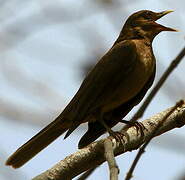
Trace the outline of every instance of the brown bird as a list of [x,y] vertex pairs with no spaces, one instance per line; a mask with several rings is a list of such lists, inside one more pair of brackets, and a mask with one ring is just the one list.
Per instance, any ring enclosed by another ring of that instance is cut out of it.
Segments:
[[79,143],[79,148],[82,148],[95,140],[107,130],[111,135],[115,135],[111,128],[123,119],[132,108],[140,102],[149,88],[151,87],[155,76],[156,63],[152,48],[152,41],[156,35],[163,31],[177,31],[171,28],[163,26],[154,21],[173,11],[165,11],[158,13],[146,10],[142,10],[131,15],[127,20],[121,31],[120,35],[111,48],[100,60],[85,78],[78,91],[70,102],[63,111],[56,119],[28,141],[10,156],[5,164],[18,168],[24,164],[58,137],[67,131],[65,138],[71,134],[80,124],[88,122],[89,129],[81,139]]

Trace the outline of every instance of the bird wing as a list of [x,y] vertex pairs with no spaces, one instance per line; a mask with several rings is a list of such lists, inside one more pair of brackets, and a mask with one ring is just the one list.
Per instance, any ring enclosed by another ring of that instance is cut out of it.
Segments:
[[129,40],[126,40],[114,45],[101,59],[87,76],[84,80],[81,86],[76,94],[66,108],[62,114],[65,117],[72,120],[76,126],[82,123],[85,118],[88,115],[98,107],[103,105],[103,101],[106,102],[113,93],[115,88],[120,84],[123,79],[128,77],[132,70],[135,65],[136,55],[136,46],[134,42]]

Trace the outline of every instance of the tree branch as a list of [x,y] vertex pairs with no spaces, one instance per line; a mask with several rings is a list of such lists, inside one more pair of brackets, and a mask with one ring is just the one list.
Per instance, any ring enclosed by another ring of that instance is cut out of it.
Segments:
[[179,107],[181,107],[184,103],[184,101],[180,100],[182,101],[180,101],[172,108],[171,109],[163,118],[163,120],[159,123],[158,124],[151,134],[150,135],[148,139],[147,139],[139,150],[129,170],[126,176],[125,180],[130,180],[133,176],[133,172],[140,159],[142,155],[145,151],[146,147],[150,142],[157,132],[160,126],[162,126],[165,121],[173,112],[174,111]]
[[116,163],[116,161],[114,155],[113,147],[112,142],[108,137],[106,140],[105,138],[104,145],[105,157],[108,163],[110,174],[110,180],[118,180],[119,169]]
[[[104,149],[104,143],[105,139],[102,139],[87,146],[87,147],[80,150],[73,154],[68,156],[63,160],[58,163],[50,169],[39,175],[32,180],[67,180],[71,179],[85,171],[92,168],[105,162]],[[126,131],[128,135],[129,140],[124,136],[123,138],[125,142],[124,145],[117,143],[114,138],[109,136],[113,144],[116,144],[114,151],[114,155],[116,156],[128,151],[134,150],[141,146],[145,142],[148,140],[155,129],[173,108],[173,107],[162,112],[157,114],[150,118],[146,120],[142,121],[143,125],[148,129],[144,131],[144,137],[138,134],[136,127],[131,127]],[[165,133],[165,132],[175,128],[179,128],[185,125],[185,102],[182,106],[173,111],[171,115],[167,117],[165,121],[159,128],[155,136]]]

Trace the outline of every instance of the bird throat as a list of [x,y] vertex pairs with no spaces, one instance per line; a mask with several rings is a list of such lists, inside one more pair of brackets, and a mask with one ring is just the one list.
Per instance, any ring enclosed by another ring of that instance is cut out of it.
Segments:
[[143,39],[146,45],[150,46],[152,44],[154,37],[159,33],[154,34],[150,33],[147,33],[140,28],[136,27],[138,28],[133,28],[131,31],[130,28],[123,28],[118,38],[115,42],[114,44],[118,43],[125,40],[131,40],[138,39],[142,40]]

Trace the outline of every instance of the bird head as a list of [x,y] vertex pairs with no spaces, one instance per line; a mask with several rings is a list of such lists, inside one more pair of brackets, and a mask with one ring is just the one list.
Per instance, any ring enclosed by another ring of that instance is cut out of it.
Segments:
[[[122,34],[127,40],[127,36],[129,39],[134,37],[138,38],[142,38],[142,37],[150,39],[152,41],[154,37],[158,34],[163,31],[178,31],[176,30],[162,25],[157,23],[156,21],[167,14],[168,14],[174,11],[163,11],[158,13],[147,10],[142,10],[131,15],[127,20],[124,26],[122,32]],[[124,34],[125,31],[125,36]]]

